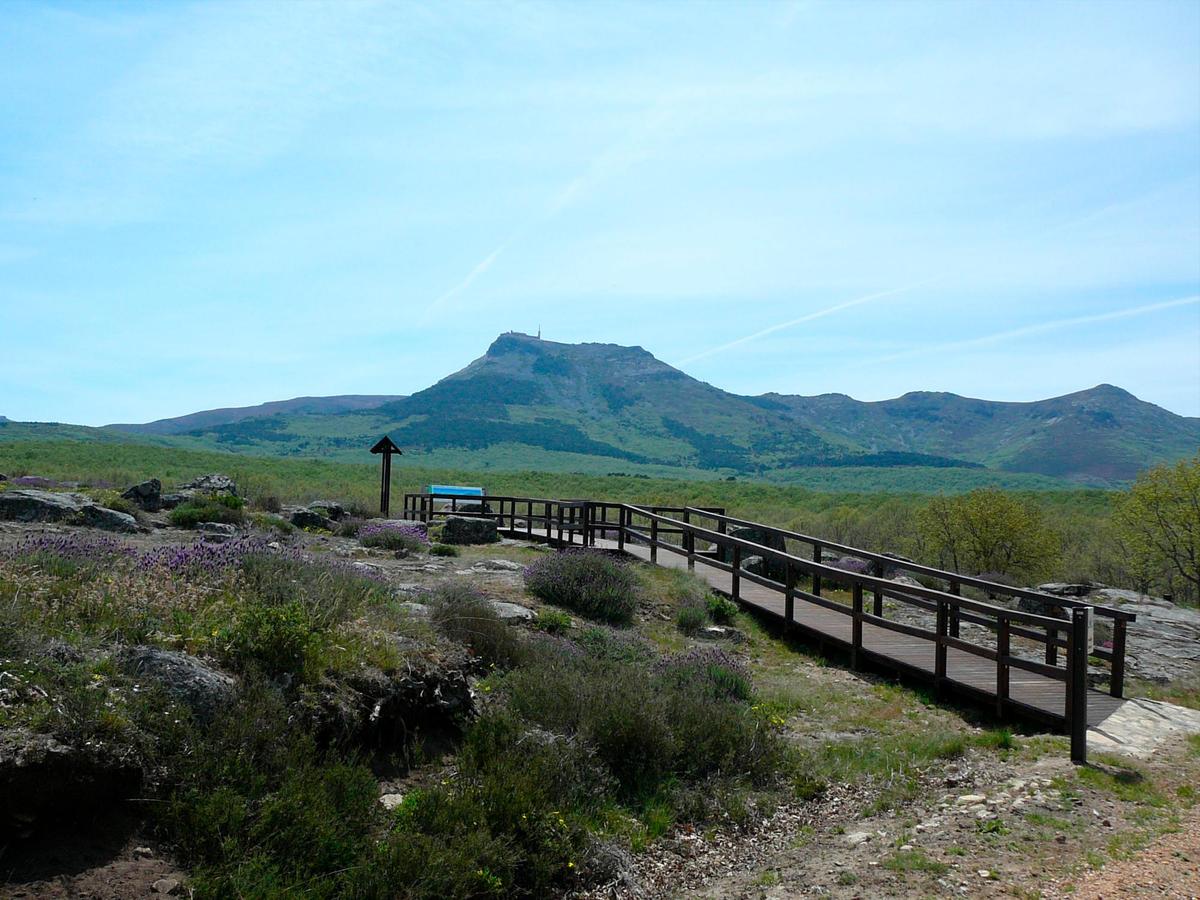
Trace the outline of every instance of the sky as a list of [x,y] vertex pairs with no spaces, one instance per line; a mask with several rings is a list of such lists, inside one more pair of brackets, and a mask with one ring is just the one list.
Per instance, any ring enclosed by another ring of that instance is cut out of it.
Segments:
[[1200,2],[1076,2],[495,2],[5,2],[0,13],[0,413],[18,421],[133,422],[304,395],[413,393],[469,363],[502,331],[538,332],[552,341],[637,344],[692,375],[738,394],[840,392],[869,401],[927,389],[1001,400],[1035,400],[1111,382],[1182,415],[1200,416]]

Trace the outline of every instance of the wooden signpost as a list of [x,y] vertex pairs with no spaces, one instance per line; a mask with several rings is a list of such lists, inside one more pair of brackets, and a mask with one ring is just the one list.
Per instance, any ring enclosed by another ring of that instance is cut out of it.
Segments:
[[389,436],[385,435],[369,450],[373,454],[382,454],[381,490],[380,511],[385,516],[389,515],[390,495],[391,459],[392,454],[402,455],[400,448],[391,440]]

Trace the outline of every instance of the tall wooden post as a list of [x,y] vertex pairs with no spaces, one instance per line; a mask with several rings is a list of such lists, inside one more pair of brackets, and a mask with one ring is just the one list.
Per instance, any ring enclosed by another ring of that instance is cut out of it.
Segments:
[[385,435],[369,450],[373,454],[378,454],[382,455],[381,471],[380,512],[385,516],[389,515],[390,499],[391,467],[391,454],[402,454],[400,448],[391,440],[389,436]]
[[1067,688],[1068,692],[1067,715],[1071,739],[1071,761],[1083,765],[1087,760],[1087,721],[1088,717],[1087,700],[1087,675],[1088,653],[1087,640],[1090,609],[1083,607],[1076,607],[1071,610],[1072,616],[1069,646],[1068,673]]

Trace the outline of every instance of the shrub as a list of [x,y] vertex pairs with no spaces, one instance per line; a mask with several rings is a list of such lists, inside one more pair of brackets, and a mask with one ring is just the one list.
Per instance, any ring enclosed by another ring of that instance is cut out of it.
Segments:
[[460,552],[455,546],[439,543],[435,543],[430,546],[429,550],[430,556],[447,557],[459,557]]
[[430,545],[425,528],[417,525],[401,525],[383,522],[366,524],[358,532],[358,539],[363,546],[379,548],[396,551],[418,552]]
[[550,634],[559,634],[569,630],[572,623],[571,617],[567,614],[558,610],[544,608],[538,610],[534,620],[534,626],[540,630]]
[[244,521],[243,502],[240,498],[228,495],[211,495],[213,496],[193,498],[174,508],[170,513],[170,521],[178,527],[191,528],[202,522],[214,522],[239,525]]
[[222,656],[235,668],[243,670],[256,667],[271,677],[286,675],[304,675],[324,642],[323,630],[313,620],[308,609],[294,601],[282,606],[247,605],[240,610],[233,621],[218,637],[224,645]]
[[695,689],[719,699],[748,700],[751,695],[749,672],[744,664],[720,648],[712,647],[700,647],[660,660],[654,667],[654,671],[668,683],[684,689]]
[[709,621],[707,609],[702,605],[696,604],[687,604],[680,607],[676,614],[676,624],[680,631],[687,635],[694,635],[707,625]]
[[643,638],[635,633],[627,633],[603,626],[590,626],[581,630],[575,637],[575,642],[592,658],[611,662],[646,663],[654,660],[655,652],[652,646]]
[[733,622],[739,610],[738,604],[716,593],[709,595],[706,601],[706,607],[709,618],[717,624],[729,624]]
[[256,505],[259,510],[269,513],[276,514],[280,513],[282,509],[282,504],[278,496],[274,495],[266,495],[258,498]]
[[530,593],[545,601],[571,609],[587,617],[614,624],[627,624],[631,621],[639,599],[637,578],[628,565],[604,553],[587,550],[568,550],[542,557],[525,569],[525,584]]
[[440,585],[430,599],[432,624],[440,635],[469,647],[472,653],[489,665],[505,668],[518,664],[522,657],[522,640],[515,630],[501,620],[486,598],[469,585],[454,582]]

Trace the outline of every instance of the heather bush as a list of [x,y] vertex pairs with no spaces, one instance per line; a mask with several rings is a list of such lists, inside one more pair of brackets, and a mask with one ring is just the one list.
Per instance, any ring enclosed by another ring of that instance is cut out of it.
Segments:
[[636,575],[627,564],[601,552],[586,550],[567,550],[542,557],[525,569],[525,584],[530,593],[544,601],[568,608],[590,618],[614,624],[629,624],[637,607],[639,592]]
[[739,610],[738,604],[716,593],[710,593],[706,600],[705,605],[710,619],[715,623],[725,625],[733,622]]
[[452,582],[439,586],[430,598],[431,621],[436,631],[444,637],[464,645],[476,656],[489,665],[504,668],[517,664],[523,657],[522,639],[516,630],[501,620],[486,598],[468,584],[459,582]]
[[708,613],[705,606],[694,603],[688,603],[679,607],[676,613],[675,621],[679,630],[686,635],[694,635],[707,625],[709,621]]
[[430,546],[426,530],[422,525],[402,525],[385,522],[367,524],[361,527],[357,534],[360,543],[364,546],[396,551],[418,552]]
[[654,665],[653,670],[663,680],[675,686],[686,689],[694,689],[718,698],[745,701],[750,699],[751,693],[749,672],[744,663],[718,647],[698,647],[686,652],[661,659]]
[[429,549],[430,556],[447,557],[456,557],[460,556],[460,552],[457,547],[441,543],[433,543]]
[[190,499],[171,510],[169,517],[172,524],[182,528],[193,528],[201,522],[213,522],[239,525],[244,521],[243,502],[239,497],[227,495],[214,495],[207,497],[201,497]]
[[537,629],[550,634],[560,634],[571,629],[572,619],[568,614],[559,610],[543,608],[537,611],[533,624]]
[[639,634],[621,631],[605,626],[589,626],[580,630],[574,637],[574,642],[583,649],[586,654],[595,659],[613,662],[638,663],[648,663],[655,658],[654,648]]

